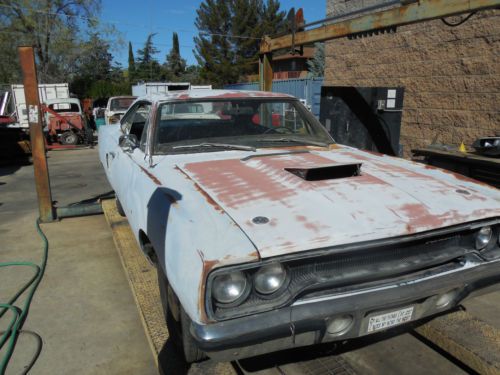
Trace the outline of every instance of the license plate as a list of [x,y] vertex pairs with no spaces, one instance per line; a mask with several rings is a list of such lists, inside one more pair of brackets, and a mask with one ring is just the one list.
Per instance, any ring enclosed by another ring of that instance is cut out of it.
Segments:
[[369,318],[368,327],[368,333],[373,332],[395,326],[406,322],[411,321],[414,307],[410,307],[379,315],[373,316]]

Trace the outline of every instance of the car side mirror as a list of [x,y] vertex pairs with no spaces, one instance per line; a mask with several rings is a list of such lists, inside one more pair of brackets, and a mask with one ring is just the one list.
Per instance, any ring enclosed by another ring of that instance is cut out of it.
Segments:
[[132,152],[134,149],[139,147],[139,142],[137,136],[134,134],[125,134],[120,136],[119,141],[119,146],[126,152]]

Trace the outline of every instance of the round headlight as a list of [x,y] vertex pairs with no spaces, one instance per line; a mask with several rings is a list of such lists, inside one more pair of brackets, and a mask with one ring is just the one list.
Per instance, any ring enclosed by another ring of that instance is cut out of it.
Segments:
[[477,250],[479,250],[483,249],[487,246],[490,241],[492,237],[492,231],[491,227],[487,226],[480,229],[478,233],[476,235],[475,246]]
[[286,279],[286,272],[283,266],[278,263],[277,263],[264,266],[255,274],[254,279],[254,284],[255,288],[259,293],[264,294],[270,294],[275,292],[280,289],[283,285]]
[[247,284],[248,284],[246,276],[240,271],[218,276],[214,280],[212,288],[212,294],[216,301],[225,304],[233,303],[243,296],[247,288]]

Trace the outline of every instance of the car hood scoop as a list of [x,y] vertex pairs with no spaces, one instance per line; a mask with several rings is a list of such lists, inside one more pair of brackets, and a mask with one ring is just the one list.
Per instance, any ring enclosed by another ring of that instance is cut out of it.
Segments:
[[353,177],[360,176],[361,172],[361,163],[350,163],[348,164],[338,164],[316,167],[292,168],[283,168],[287,171],[307,181],[319,181]]

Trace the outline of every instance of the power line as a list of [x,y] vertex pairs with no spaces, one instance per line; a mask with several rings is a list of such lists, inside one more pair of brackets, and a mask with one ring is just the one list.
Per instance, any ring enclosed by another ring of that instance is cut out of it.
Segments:
[[[36,36],[40,37],[44,36],[44,35],[33,33],[28,34],[28,33],[21,31],[10,31],[0,30],[0,34],[12,34],[17,35]],[[172,47],[174,45],[167,43],[156,43],[156,42],[153,44],[160,46],[168,47]],[[180,45],[180,47],[187,48],[193,48],[196,46],[194,45]],[[136,44],[141,44],[145,42],[143,41],[138,41],[130,40],[130,42]],[[74,39],[66,39],[62,38],[64,39],[58,39],[60,40],[70,42],[76,40]]]
[[[210,36],[215,36],[228,38],[247,39],[260,40],[263,38],[239,35],[216,33],[211,33],[207,31],[199,30],[177,29],[161,27],[154,27],[158,30],[163,30],[187,33],[207,35]],[[30,11],[41,14],[47,15],[58,16],[62,16],[68,18],[75,18],[91,22],[102,23],[102,20],[94,17],[89,17],[78,15],[71,15],[63,13],[50,12],[34,9],[28,9]],[[122,25],[130,27],[141,28],[147,30],[151,30],[151,25],[138,24],[128,23],[127,21],[111,20],[106,20],[106,24],[107,23]],[[1,7],[7,8],[15,10],[20,9],[9,5],[4,4],[0,4],[0,8]]]

